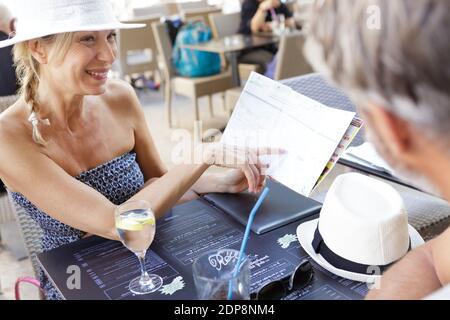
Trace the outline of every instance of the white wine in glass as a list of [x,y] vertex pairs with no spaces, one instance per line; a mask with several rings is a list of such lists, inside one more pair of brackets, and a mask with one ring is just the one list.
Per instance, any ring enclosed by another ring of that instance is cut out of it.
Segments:
[[132,293],[140,295],[155,292],[162,286],[163,281],[161,277],[153,274],[149,275],[146,271],[145,264],[146,253],[155,236],[156,227],[156,223],[154,215],[149,203],[145,201],[140,200],[138,201],[129,201],[117,207],[115,217],[115,225],[122,243],[137,256],[140,262],[141,272],[141,276],[134,279],[130,282],[129,288]]

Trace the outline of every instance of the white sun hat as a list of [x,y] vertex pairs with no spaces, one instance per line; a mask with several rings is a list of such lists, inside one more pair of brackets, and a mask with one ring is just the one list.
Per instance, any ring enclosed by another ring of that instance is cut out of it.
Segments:
[[118,21],[115,16],[110,0],[20,0],[20,9],[17,10],[17,28],[15,36],[9,39],[0,42],[0,48],[5,47],[29,40],[35,39],[50,35],[68,32],[85,31],[97,31],[140,28],[145,26],[145,24],[125,24]]
[[401,258],[410,250],[423,244],[423,240],[416,230],[408,224],[407,216],[401,196],[393,187],[381,181],[356,173],[349,173],[337,177],[327,194],[320,214],[320,218],[300,224],[297,229],[297,236],[302,247],[313,260],[326,270],[341,277],[362,282],[374,283],[388,267]]

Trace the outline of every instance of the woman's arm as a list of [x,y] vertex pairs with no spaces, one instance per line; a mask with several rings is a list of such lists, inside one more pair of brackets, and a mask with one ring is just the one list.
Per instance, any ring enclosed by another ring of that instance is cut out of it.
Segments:
[[114,213],[115,205],[101,194],[92,188],[73,178],[53,161],[38,151],[35,145],[19,136],[15,140],[4,130],[0,129],[0,146],[3,152],[0,153],[0,175],[6,186],[12,191],[20,193],[41,210],[57,220],[61,222],[90,234],[94,234],[111,239],[118,239],[115,229]]
[[257,33],[268,29],[270,30],[269,24],[265,21],[266,19],[267,11],[273,8],[279,7],[281,5],[280,4],[279,0],[266,0],[260,3],[257,11],[253,17],[250,24],[251,29],[252,33]]
[[[129,85],[121,81],[116,81],[114,91],[118,92],[122,92],[122,96],[125,95],[125,104],[131,113],[135,144],[134,149],[137,155],[137,161],[143,173],[146,187],[155,182],[160,178],[167,173],[167,169],[160,156],[150,132],[141,104],[137,97],[133,88]],[[195,189],[191,188],[176,202],[179,204],[196,199],[198,196]],[[202,178],[201,185],[210,185],[207,180],[211,180],[208,177]]]
[[[120,110],[122,111],[116,115],[123,122],[124,118],[130,119],[130,124],[132,127],[134,135],[134,146],[133,148],[137,155],[136,159],[143,174],[145,183],[144,188],[153,183],[167,173],[167,169],[162,160],[157,149],[149,129],[146,118],[139,100],[134,90],[129,84],[119,80],[111,80],[109,90],[114,95],[110,99],[110,103],[118,104]],[[208,192],[214,192],[212,181],[211,177],[207,175],[203,175],[195,185],[189,190],[178,200],[177,205],[198,198],[195,187],[198,183],[203,190],[209,186]],[[123,113],[123,106],[126,106],[126,114]]]
[[[70,226],[90,234],[95,234],[106,238],[119,240],[115,227],[114,212],[116,206],[96,190],[73,178],[54,162],[46,156],[37,151],[32,142],[27,141],[23,138],[11,136],[7,137],[4,131],[0,129],[0,134],[2,138],[0,142],[0,176],[11,191],[19,192],[23,195],[41,210],[57,220]],[[131,199],[135,200],[140,199],[149,201],[158,218],[162,215],[177,202],[180,197],[186,192],[209,166],[207,163],[198,165],[185,165],[176,168],[142,190]]]
[[[152,137],[142,108],[133,88],[127,84],[120,82],[115,82],[114,92],[122,91],[122,95],[127,95],[127,101],[123,103],[128,106],[132,113],[133,121],[132,119],[135,141],[135,145],[134,149],[137,154],[137,161],[144,175],[146,186],[155,182],[168,172],[160,157]],[[236,172],[230,171],[223,173],[204,173],[179,200],[176,204],[180,204],[198,198],[198,195],[209,193],[241,192],[248,188],[247,181],[241,169]]]
[[[115,227],[114,212],[116,206],[94,189],[72,177],[53,161],[39,151],[38,147],[27,138],[12,130],[5,129],[0,122],[0,150],[0,177],[11,191],[19,192],[44,212],[61,222],[90,234],[95,234],[106,238],[119,240]],[[226,166],[217,156],[216,150],[212,149],[203,163],[178,166],[136,194],[131,200],[146,200],[150,202],[156,216],[160,217],[172,207],[178,200],[197,180],[210,165],[215,164]],[[254,188],[261,184],[261,165],[249,163],[255,156],[251,153],[237,154],[227,158],[239,158],[239,161],[232,161],[243,170],[250,185]],[[223,152],[222,148],[218,148],[218,153]]]
[[250,25],[252,33],[257,33],[264,29],[266,25],[266,20],[265,22],[267,11],[268,10],[266,10],[260,6],[255,14],[252,19]]
[[153,210],[157,218],[159,218],[163,215],[179,201],[190,189],[195,182],[196,182],[209,166],[206,164],[201,164],[197,165],[182,165],[175,167],[169,171],[162,177],[158,179],[143,189],[129,200],[137,200],[144,199],[150,202]]

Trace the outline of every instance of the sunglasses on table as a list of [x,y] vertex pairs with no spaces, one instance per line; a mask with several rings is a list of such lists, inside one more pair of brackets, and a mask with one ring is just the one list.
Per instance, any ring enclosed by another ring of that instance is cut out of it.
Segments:
[[308,260],[304,260],[295,268],[294,272],[284,278],[268,283],[263,286],[256,292],[251,294],[251,300],[279,300],[291,293],[297,290],[304,288],[311,283],[314,276],[314,272],[313,268],[311,264]]

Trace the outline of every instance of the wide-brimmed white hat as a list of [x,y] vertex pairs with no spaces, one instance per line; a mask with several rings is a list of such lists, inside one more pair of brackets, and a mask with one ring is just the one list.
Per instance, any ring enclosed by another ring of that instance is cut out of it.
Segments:
[[393,187],[381,181],[356,173],[349,173],[337,177],[327,194],[320,214],[320,218],[300,224],[297,229],[297,236],[302,247],[315,262],[332,273],[347,279],[364,282],[374,283],[388,267],[401,258],[411,249],[424,244],[423,240],[416,230],[408,224],[407,216],[401,196]]
[[20,0],[20,8],[17,12],[17,28],[15,36],[9,39],[0,42],[0,48],[16,44],[25,41],[39,38],[50,35],[68,32],[85,31],[96,31],[140,28],[145,26],[145,24],[125,24],[118,21],[115,16],[110,0]]

